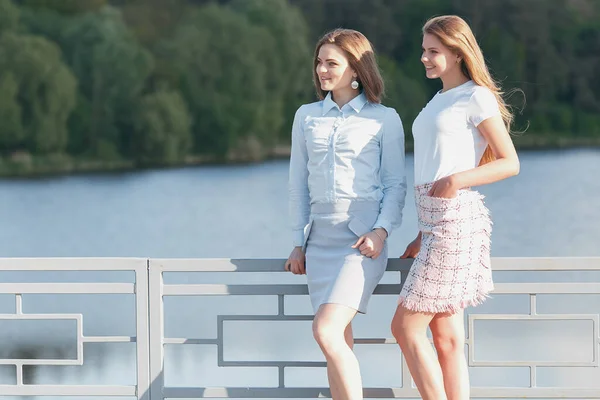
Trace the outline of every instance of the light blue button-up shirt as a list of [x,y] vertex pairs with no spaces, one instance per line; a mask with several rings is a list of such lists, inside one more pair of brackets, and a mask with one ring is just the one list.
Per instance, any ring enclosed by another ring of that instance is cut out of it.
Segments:
[[302,106],[297,110],[292,129],[292,144],[289,177],[289,196],[294,246],[302,246],[304,242],[304,229],[309,222],[311,203],[334,203],[340,200],[375,201],[381,202],[380,214],[373,228],[383,227],[389,234],[401,224],[406,192],[404,145],[404,133],[401,119],[395,110],[376,103],[369,103],[363,92],[340,109],[329,93],[324,100]]

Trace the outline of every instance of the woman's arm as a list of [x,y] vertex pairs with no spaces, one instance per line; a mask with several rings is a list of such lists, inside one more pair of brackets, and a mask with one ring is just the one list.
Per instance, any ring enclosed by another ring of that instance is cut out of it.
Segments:
[[452,197],[456,196],[457,191],[464,188],[489,184],[495,182],[517,175],[519,172],[520,166],[518,157],[510,136],[505,127],[501,117],[498,115],[485,120],[478,125],[478,129],[486,139],[496,159],[493,161],[473,169],[454,174],[436,181],[429,193],[430,196],[437,197]]
[[458,189],[473,186],[478,186],[492,183],[517,175],[520,169],[520,165],[516,150],[510,137],[500,116],[495,116],[481,122],[477,127],[487,141],[496,159],[496,160],[470,170],[455,174],[454,178]]
[[488,88],[479,87],[471,97],[467,110],[467,117],[470,123],[477,127],[480,133],[486,140],[494,155],[496,160],[463,172],[457,173],[436,182],[428,194],[435,197],[454,197],[459,189],[487,184],[499,181],[518,174],[520,167],[518,157],[510,136],[504,124],[496,97]]
[[384,123],[381,147],[381,156],[380,177],[382,185],[383,195],[381,210],[373,229],[383,228],[387,237],[392,230],[400,226],[402,219],[402,214],[407,190],[405,168],[405,143],[404,132],[401,120],[397,112],[393,109],[389,109]]
[[386,239],[391,232],[401,224],[406,191],[404,143],[404,133],[402,123],[399,116],[395,110],[389,108],[383,122],[381,142],[380,169],[379,171],[383,194],[380,212],[371,232],[362,235],[352,247],[358,249],[365,256],[375,258],[379,256],[384,247]]
[[308,154],[303,130],[304,118],[301,106],[295,114],[292,130],[292,139],[288,186],[289,194],[289,211],[293,233],[293,243],[294,247],[283,268],[295,274],[305,274],[305,256],[302,247],[305,241],[304,234],[304,228],[308,224],[310,211],[310,199],[308,187]]
[[289,194],[289,211],[293,233],[293,245],[300,248],[304,242],[304,229],[309,220],[310,208],[310,199],[308,187],[308,156],[303,129],[304,118],[301,106],[296,113],[292,128],[292,139],[288,186]]

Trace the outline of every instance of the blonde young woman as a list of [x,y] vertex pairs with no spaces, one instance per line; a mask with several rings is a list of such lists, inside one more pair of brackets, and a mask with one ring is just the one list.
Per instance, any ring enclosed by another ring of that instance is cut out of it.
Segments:
[[387,236],[400,225],[406,192],[404,165],[404,135],[401,121],[396,111],[379,104],[384,88],[371,44],[361,33],[352,30],[338,29],[327,34],[317,43],[314,58],[314,81],[320,101],[301,106],[296,113],[292,131],[292,148],[289,179],[290,210],[292,219],[295,246],[284,267],[295,274],[306,274],[310,296],[315,315],[313,325],[314,336],[327,361],[327,373],[333,399],[362,399],[362,385],[358,362],[352,350],[353,338],[351,323],[357,312],[366,313],[368,302],[387,265]]
[[[413,124],[415,168],[415,192],[420,233],[400,258],[416,258],[404,284],[392,323],[392,331],[401,348],[423,400],[469,400],[469,383],[467,363],[464,354],[464,307],[480,304],[494,288],[490,266],[490,244],[491,222],[481,195],[470,187],[492,183],[519,174],[519,161],[509,133],[512,116],[501,96],[500,90],[488,72],[482,53],[471,30],[465,21],[456,16],[441,16],[429,20],[423,28],[422,58],[427,78],[441,80],[443,86],[423,109]],[[427,326],[431,329],[437,358],[426,335]]]

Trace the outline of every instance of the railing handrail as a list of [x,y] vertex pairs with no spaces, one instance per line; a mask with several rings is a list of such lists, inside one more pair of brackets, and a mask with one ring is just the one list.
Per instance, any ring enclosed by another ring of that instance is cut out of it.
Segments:
[[[25,257],[0,257],[0,271],[105,271],[132,270],[132,263],[136,263],[153,266],[161,266],[162,271],[189,272],[285,272],[282,267],[286,259],[278,258],[179,258],[125,257]],[[568,271],[600,270],[600,257],[592,256],[590,257],[492,257],[492,270],[497,271]],[[394,271],[407,272],[412,264],[413,260],[409,259],[390,258],[388,262],[387,271]]]
[[[61,294],[134,294],[136,301],[136,335],[131,337],[88,337],[82,334],[81,314],[69,314],[69,318],[79,319],[78,332],[78,347],[87,342],[135,342],[137,353],[137,382],[135,386],[103,385],[23,385],[23,365],[36,365],[31,360],[11,359],[3,362],[16,365],[17,385],[0,385],[0,394],[21,396],[34,395],[80,396],[89,395],[136,395],[139,400],[161,400],[167,397],[230,397],[311,398],[330,394],[326,388],[292,388],[285,386],[284,371],[287,367],[306,364],[292,361],[275,363],[279,371],[280,386],[271,388],[207,387],[169,387],[164,384],[164,362],[163,345],[168,344],[206,344],[220,346],[218,366],[245,365],[249,362],[234,362],[222,359],[223,335],[216,338],[169,338],[164,335],[163,297],[187,295],[276,295],[278,303],[278,314],[266,316],[241,315],[237,316],[219,315],[217,319],[221,330],[224,320],[247,320],[309,321],[313,316],[289,314],[285,313],[284,298],[288,295],[308,295],[308,286],[304,283],[183,283],[164,283],[163,273],[193,272],[202,273],[286,273],[283,268],[285,260],[280,258],[262,259],[106,257],[64,257],[18,258],[0,258],[0,272],[97,271],[129,271],[135,273],[135,282],[26,282],[0,283],[0,294],[11,294],[16,296],[15,314],[1,314],[0,319],[34,319],[41,315],[22,313],[22,295],[36,293]],[[472,391],[472,398],[491,397],[559,398],[600,399],[600,389],[559,387],[553,388],[536,386],[536,371],[538,366],[598,366],[600,338],[600,314],[537,314],[536,298],[537,294],[600,294],[600,282],[571,281],[563,282],[512,282],[499,281],[496,285],[495,294],[529,294],[530,308],[529,314],[470,314],[468,320],[468,338],[466,343],[470,348],[474,346],[474,322],[481,319],[570,320],[592,320],[595,353],[592,361],[578,362],[492,362],[475,360],[469,352],[469,364],[473,366],[492,365],[516,365],[530,367],[531,387],[517,388],[474,387]],[[492,257],[492,270],[497,271],[600,271],[600,257]],[[366,388],[365,397],[388,398],[418,397],[416,389],[406,385],[401,388]],[[387,271],[399,272],[399,277],[406,277],[413,260],[393,258],[389,260]],[[375,294],[398,295],[401,283],[382,283],[377,286]],[[388,338],[358,338],[357,343],[374,344],[395,342]],[[404,364],[402,373],[403,382],[410,382],[410,376]],[[47,314],[41,318],[59,319],[67,314]],[[81,348],[74,363],[80,366],[83,361]],[[41,364],[61,364],[50,359]],[[249,364],[266,365],[272,362],[254,362]]]

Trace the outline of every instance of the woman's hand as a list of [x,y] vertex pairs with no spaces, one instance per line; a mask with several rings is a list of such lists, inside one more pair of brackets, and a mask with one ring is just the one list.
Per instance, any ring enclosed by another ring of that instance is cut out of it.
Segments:
[[295,247],[292,251],[288,259],[285,264],[285,270],[297,275],[301,275],[306,274],[305,265],[305,255],[301,247]]
[[402,259],[411,258],[416,258],[420,250],[421,244],[421,239],[422,235],[420,231],[419,233],[415,239],[410,243],[408,245],[404,253],[400,258]]
[[432,187],[428,193],[428,196],[433,197],[448,198],[452,198],[456,197],[460,188],[456,182],[456,179],[452,175],[447,177],[440,179],[434,182]]
[[364,235],[363,234],[351,248],[358,248],[362,255],[375,259],[378,257],[383,249],[385,240],[387,237],[387,231],[382,228],[376,228],[376,229]]

